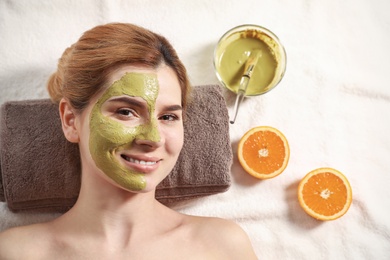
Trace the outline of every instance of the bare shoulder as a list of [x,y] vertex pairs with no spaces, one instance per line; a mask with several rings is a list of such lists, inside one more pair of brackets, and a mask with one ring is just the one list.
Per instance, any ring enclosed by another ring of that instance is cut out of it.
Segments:
[[35,249],[43,247],[45,239],[42,235],[41,231],[44,227],[43,225],[37,224],[33,225],[11,228],[0,233],[0,259],[26,259],[27,255],[31,259],[39,258],[37,254],[40,250]]
[[18,244],[23,245],[21,244],[25,244],[20,240],[24,240],[25,229],[27,229],[24,227],[14,227],[16,228],[11,228],[7,230],[0,233],[0,259],[16,259],[19,245]]
[[196,229],[196,236],[199,241],[204,241],[212,250],[216,250],[219,255],[226,255],[226,259],[257,259],[249,238],[245,231],[236,223],[232,221],[224,219],[211,217],[194,217],[194,226]]

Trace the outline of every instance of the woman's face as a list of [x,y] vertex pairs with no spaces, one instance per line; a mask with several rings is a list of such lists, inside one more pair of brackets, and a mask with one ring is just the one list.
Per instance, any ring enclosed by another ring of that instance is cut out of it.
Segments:
[[110,76],[109,87],[94,99],[85,112],[84,120],[89,122],[88,127],[82,127],[83,134],[80,139],[80,149],[83,162],[90,169],[95,169],[108,181],[127,190],[137,192],[144,192],[152,190],[166,177],[175,165],[183,144],[183,128],[181,98],[181,89],[175,73],[170,67],[163,65],[156,69],[142,69],[129,66],[125,66],[114,71]]

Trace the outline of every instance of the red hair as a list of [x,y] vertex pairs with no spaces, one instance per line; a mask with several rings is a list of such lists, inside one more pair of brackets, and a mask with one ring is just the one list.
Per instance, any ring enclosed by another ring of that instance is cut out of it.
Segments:
[[57,70],[49,79],[47,87],[50,96],[53,102],[58,102],[64,97],[71,103],[72,107],[78,111],[82,111],[88,104],[91,98],[103,88],[108,79],[108,75],[112,69],[121,65],[133,65],[151,68],[156,68],[162,64],[166,64],[174,70],[180,84],[182,95],[182,105],[184,110],[186,108],[190,86],[186,70],[172,46],[167,39],[162,36],[141,27],[132,24],[118,23],[110,23],[112,24],[101,25],[86,31],[78,41],[70,47],[66,49],[59,61]]

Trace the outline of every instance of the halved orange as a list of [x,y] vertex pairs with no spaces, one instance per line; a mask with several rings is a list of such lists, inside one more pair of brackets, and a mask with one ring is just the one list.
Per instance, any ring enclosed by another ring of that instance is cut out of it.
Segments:
[[352,190],[349,182],[345,176],[340,172],[331,168],[318,168],[308,173],[300,182],[298,189],[298,196],[299,202],[303,209],[311,216],[319,220],[333,220],[341,217],[347,212],[352,202]]
[[240,163],[246,172],[255,177],[261,179],[265,179],[272,178],[282,173],[285,169],[288,163],[290,152],[288,143],[286,138],[278,129],[268,126],[259,126],[251,129],[241,138],[238,147],[238,158]]

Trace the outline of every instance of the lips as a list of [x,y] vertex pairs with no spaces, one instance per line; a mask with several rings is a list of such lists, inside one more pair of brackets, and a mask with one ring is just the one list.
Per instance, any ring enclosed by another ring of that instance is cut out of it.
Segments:
[[130,167],[140,171],[143,172],[150,172],[157,168],[158,164],[161,160],[160,159],[152,158],[134,158],[124,154],[121,154],[121,157],[126,161],[126,165],[130,166]]
[[132,158],[129,157],[125,155],[121,155],[121,157],[127,161],[130,161],[128,162],[144,165],[153,165],[157,163],[157,161],[149,161],[139,160]]

